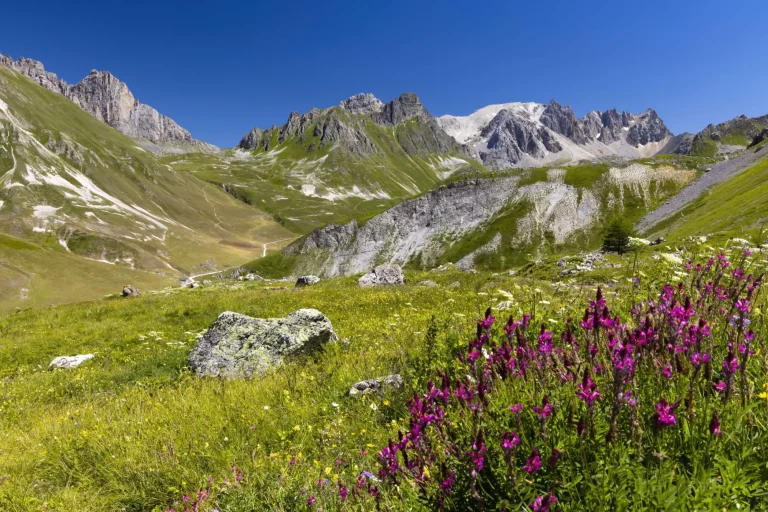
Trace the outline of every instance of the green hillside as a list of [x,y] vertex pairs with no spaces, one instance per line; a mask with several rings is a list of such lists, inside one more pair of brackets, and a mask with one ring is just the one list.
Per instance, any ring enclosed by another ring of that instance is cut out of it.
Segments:
[[[136,142],[90,116],[67,99],[45,89],[6,67],[0,67],[0,232],[7,234],[0,248],[1,309],[101,296],[109,288],[114,291],[129,281],[149,286],[170,282],[178,276],[240,264],[263,254],[264,244],[289,239],[295,236],[262,212],[235,199],[216,187],[161,163],[155,156],[138,146]],[[26,258],[21,251],[6,249],[22,241],[34,248]],[[73,275],[81,276],[88,281],[73,281]]]
[[[295,232],[304,233],[326,224],[343,222],[353,218],[368,217],[402,201],[431,189],[446,180],[490,174],[436,126],[434,120],[420,117],[412,117],[394,126],[384,126],[371,120],[370,116],[354,114],[338,107],[320,111],[315,110],[303,116],[303,125],[292,128],[289,124],[263,132],[262,143],[254,150],[227,150],[221,155],[190,154],[164,157],[164,161],[175,169],[187,171],[201,179],[227,189],[232,195],[269,213],[284,226]],[[340,135],[326,136],[326,124],[339,130]]]
[[[716,234],[744,238],[760,238],[760,233],[765,233],[765,225],[768,220],[768,153],[764,159],[747,170],[728,180],[713,187],[688,205],[680,212],[660,223],[651,230],[656,235],[664,235],[671,239],[681,239],[686,237]],[[766,152],[764,144],[751,150]],[[761,243],[765,242],[765,236],[761,236],[763,240],[755,240]]]

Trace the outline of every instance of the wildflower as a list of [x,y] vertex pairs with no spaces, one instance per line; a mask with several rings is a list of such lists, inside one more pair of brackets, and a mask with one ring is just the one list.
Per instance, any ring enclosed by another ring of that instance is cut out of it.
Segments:
[[721,394],[725,392],[727,388],[727,383],[722,381],[721,382],[713,383],[713,388],[714,386],[715,391]]
[[735,304],[736,309],[741,312],[745,314],[749,313],[750,301],[746,299],[738,299]]
[[726,376],[730,376],[736,373],[740,368],[739,362],[731,348],[723,361],[722,365]]
[[674,425],[676,424],[676,420],[674,413],[679,404],[679,402],[672,404],[667,403],[666,399],[662,398],[655,406],[657,412],[654,417],[658,428]]
[[712,435],[717,436],[723,435],[720,429],[720,421],[718,415],[717,410],[715,410],[709,425],[709,429]]
[[670,379],[672,375],[672,367],[668,364],[663,367],[662,372],[664,376],[666,379]]
[[522,412],[523,407],[522,403],[520,403],[516,404],[510,405],[509,409],[513,414],[518,415]]
[[700,367],[700,366],[709,362],[710,358],[709,354],[696,352],[691,357],[691,362],[695,369]]
[[316,500],[315,496],[313,495],[307,499],[307,505],[309,506],[313,505]]
[[539,496],[531,503],[531,507],[534,512],[549,512],[551,506],[557,503],[557,499],[551,492],[544,496]]
[[332,407],[337,408],[339,407],[339,404],[335,402],[332,402],[331,405]]
[[545,395],[542,402],[542,407],[534,406],[534,411],[539,415],[542,420],[546,420],[551,414],[553,410],[553,406],[549,402],[548,395]]
[[520,445],[520,440],[516,431],[510,432],[503,432],[502,437],[501,447],[505,450],[513,450],[516,446]]
[[456,472],[451,472],[447,478],[441,482],[439,487],[441,491],[448,495],[450,494],[454,483],[455,476]]
[[599,399],[600,393],[596,384],[589,375],[585,372],[583,381],[577,386],[578,388],[576,395],[584,401],[588,407],[592,407],[595,402]]
[[376,411],[378,410],[378,406],[374,403],[371,403],[369,406],[371,410]]
[[338,481],[339,495],[342,502],[346,502],[348,494],[348,489],[340,482],[342,481]]
[[530,457],[527,459],[526,464],[521,468],[530,474],[532,474],[540,470],[542,463],[539,453],[538,449],[534,448],[532,452]]

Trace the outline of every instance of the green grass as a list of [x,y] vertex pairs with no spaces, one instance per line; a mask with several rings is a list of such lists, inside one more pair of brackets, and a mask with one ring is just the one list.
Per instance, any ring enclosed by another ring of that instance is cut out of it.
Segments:
[[[134,299],[114,298],[27,311],[0,319],[0,475],[7,475],[0,487],[0,509],[11,511],[163,510],[213,480],[213,494],[206,507],[235,512],[258,510],[302,510],[309,493],[317,495],[324,510],[370,510],[372,501],[340,506],[335,488],[318,489],[318,479],[341,480],[351,487],[361,471],[377,472],[376,452],[407,426],[406,399],[422,391],[441,364],[450,365],[475,330],[474,320],[485,308],[512,297],[511,315],[532,311],[535,320],[558,326],[569,316],[580,317],[580,308],[595,290],[573,280],[558,284],[486,273],[470,274],[451,271],[407,273],[410,284],[429,278],[441,284],[437,289],[410,285],[394,288],[358,289],[354,278],[336,279],[303,290],[285,289],[281,283],[225,283],[205,288],[144,295]],[[650,509],[743,507],[765,491],[758,468],[766,462],[762,450],[752,450],[768,441],[764,426],[766,407],[756,399],[740,420],[732,406],[722,410],[724,439],[698,446],[706,438],[679,428],[683,445],[675,441],[677,432],[661,440],[648,431],[643,439],[647,449],[665,450],[666,459],[643,459],[628,440],[611,452],[601,440],[589,462],[587,480],[578,452],[567,451],[562,463],[564,480],[547,473],[521,481],[520,493],[507,496],[526,505],[534,489],[555,490],[566,510],[610,509],[610,503],[642,503]],[[300,357],[262,378],[244,382],[196,378],[185,365],[196,338],[224,310],[260,317],[283,316],[301,307],[316,307],[330,318],[341,340],[311,355]],[[405,376],[406,389],[367,401],[347,397],[352,382],[397,372]],[[415,490],[383,488],[382,510],[425,510]],[[624,317],[635,292],[622,276],[607,295],[609,305]],[[75,370],[51,372],[44,369],[55,356],[95,352],[96,357]],[[674,278],[675,269],[643,257],[636,270],[653,281]],[[568,386],[550,395],[564,418],[574,391]],[[553,425],[549,439],[553,443],[566,440],[561,427]],[[244,473],[243,482],[232,485],[232,465]],[[761,390],[766,377],[757,371],[754,387]],[[712,458],[685,459],[683,455],[697,451]],[[504,404],[528,397],[502,396]],[[614,259],[627,268],[629,257]],[[676,396],[681,390],[666,389],[667,396]],[[696,425],[708,420],[706,411]]]

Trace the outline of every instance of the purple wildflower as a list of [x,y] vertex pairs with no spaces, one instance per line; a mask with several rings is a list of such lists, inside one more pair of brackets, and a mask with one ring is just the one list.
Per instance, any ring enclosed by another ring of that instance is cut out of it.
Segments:
[[538,449],[534,448],[532,452],[530,457],[527,459],[526,464],[521,468],[530,474],[532,474],[540,470],[542,463],[539,453]]

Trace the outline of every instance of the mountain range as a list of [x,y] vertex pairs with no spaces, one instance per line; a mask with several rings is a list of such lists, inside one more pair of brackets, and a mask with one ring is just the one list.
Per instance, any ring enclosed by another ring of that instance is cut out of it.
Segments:
[[[714,185],[731,182],[763,159],[768,117],[739,117],[692,134],[673,135],[656,112],[592,111],[581,117],[560,103],[509,103],[486,106],[467,116],[434,116],[410,91],[385,103],[371,94],[358,94],[329,107],[290,113],[284,124],[264,129],[254,127],[231,149],[220,149],[197,139],[171,119],[137,100],[126,85],[107,71],[93,71],[77,85],[67,84],[37,61],[0,56],[0,284],[0,305],[58,302],[69,297],[106,293],[125,281],[148,287],[166,285],[181,277],[213,272],[273,253],[284,272],[314,272],[329,276],[361,272],[384,260],[426,267],[447,263],[503,269],[551,254],[595,247],[606,222],[617,215],[639,223],[655,234],[665,224],[682,233],[687,227],[671,217],[696,214],[697,199]],[[761,201],[753,199],[749,227],[763,218]],[[759,184],[763,170],[752,171],[748,182]],[[70,290],[73,274],[81,277],[79,290]],[[281,255],[274,252],[292,242]]]

